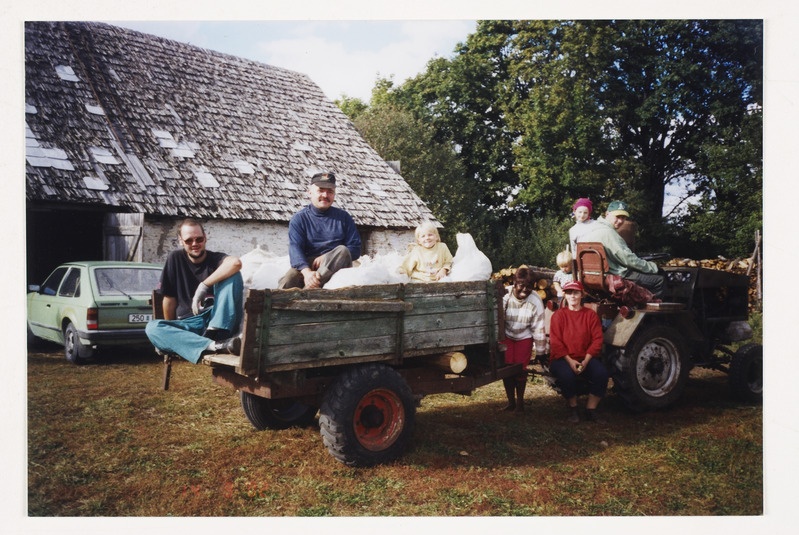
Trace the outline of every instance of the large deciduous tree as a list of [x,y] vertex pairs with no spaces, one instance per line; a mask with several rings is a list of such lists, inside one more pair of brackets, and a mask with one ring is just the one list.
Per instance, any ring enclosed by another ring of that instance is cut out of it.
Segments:
[[[431,60],[426,72],[389,93],[393,102],[411,110],[422,121],[433,126],[439,141],[452,143],[465,167],[465,178],[481,190],[478,207],[501,229],[520,214],[564,218],[575,197],[590,196],[601,209],[613,198],[627,199],[644,231],[643,245],[660,246],[665,234],[662,213],[667,188],[679,181],[700,198],[700,208],[682,213],[694,216],[704,215],[699,222],[682,219],[681,230],[690,237],[709,229],[720,232],[734,223],[756,228],[761,215],[762,165],[762,20],[690,21],[618,21],[482,21],[451,58]],[[736,195],[747,205],[748,218],[726,217]]]

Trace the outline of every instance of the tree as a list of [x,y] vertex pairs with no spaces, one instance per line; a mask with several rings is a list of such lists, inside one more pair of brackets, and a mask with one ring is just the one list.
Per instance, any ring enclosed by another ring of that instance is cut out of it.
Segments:
[[[762,187],[762,151],[756,110],[762,108],[762,22],[757,20],[695,21],[481,21],[452,59],[437,58],[429,63],[426,72],[388,93],[393,102],[435,129],[438,141],[451,143],[463,163],[467,178],[480,189],[478,209],[491,227],[489,234],[499,240],[515,217],[530,215],[562,219],[577,196],[590,196],[600,208],[615,197],[629,201],[643,232],[639,243],[644,247],[660,247],[668,235],[662,216],[666,187],[678,181],[687,183],[690,190],[723,212],[730,205],[722,200],[733,182],[746,188],[756,222],[762,214],[755,202]],[[685,222],[681,228],[689,237],[699,229]],[[730,168],[731,161],[744,167]]]
[[368,104],[365,103],[360,99],[353,97],[348,97],[347,95],[343,95],[338,99],[334,100],[334,104],[340,108],[351,120],[354,120],[368,109]]
[[436,141],[431,127],[420,122],[409,111],[398,108],[382,97],[390,87],[390,83],[378,83],[373,93],[372,104],[354,118],[353,123],[367,142],[387,161],[399,161],[401,165],[401,175],[428,206],[444,227],[441,232],[442,240],[449,244],[455,244],[455,234],[460,231],[468,231],[469,221],[473,214],[472,208],[475,202],[475,190],[469,182],[464,180],[463,166],[450,146]]
[[437,58],[429,62],[425,72],[392,91],[389,96],[395,104],[411,111],[418,119],[434,128],[438,142],[451,144],[465,168],[465,179],[473,183],[480,192],[477,209],[493,218],[503,218],[511,207],[507,202],[518,185],[518,178],[514,170],[514,154],[512,148],[516,135],[508,130],[499,97],[499,89],[508,76],[501,35],[508,23],[501,21],[487,21],[479,23],[497,29],[470,35],[466,43],[459,44],[453,59]]

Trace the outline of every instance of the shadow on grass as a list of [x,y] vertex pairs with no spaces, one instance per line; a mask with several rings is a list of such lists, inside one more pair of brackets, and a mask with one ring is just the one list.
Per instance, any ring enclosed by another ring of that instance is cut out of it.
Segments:
[[[155,362],[162,362],[163,358],[157,354],[152,346],[147,344],[133,346],[105,347],[96,350],[92,358],[81,362],[80,366],[100,366],[113,364],[118,365],[122,364],[129,365],[151,364]],[[51,342],[41,341],[28,350],[28,363],[44,364],[49,363],[67,363],[63,346]]]
[[[451,464],[481,468],[525,466],[541,467],[573,462],[575,458],[600,455],[612,448],[651,444],[656,447],[666,441],[688,436],[692,431],[726,416],[736,425],[741,410],[760,416],[760,408],[736,403],[730,399],[725,374],[700,371],[698,376],[692,376],[682,398],[669,408],[639,413],[629,411],[618,396],[609,393],[600,406],[601,423],[582,421],[576,424],[568,421],[569,414],[564,400],[548,386],[540,384],[528,388],[525,412],[521,414],[499,411],[505,404],[501,386],[491,385],[483,388],[498,390],[501,397],[477,395],[475,399],[444,394],[444,401],[426,397],[417,413],[415,437],[407,457],[408,462],[432,466]],[[584,408],[585,398],[580,397],[579,405]]]

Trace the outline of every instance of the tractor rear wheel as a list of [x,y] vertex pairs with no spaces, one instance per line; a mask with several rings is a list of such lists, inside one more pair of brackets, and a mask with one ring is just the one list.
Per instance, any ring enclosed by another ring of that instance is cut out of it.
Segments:
[[668,326],[655,325],[645,329],[635,337],[610,368],[614,379],[614,385],[629,408],[637,411],[663,408],[675,403],[682,395],[688,380],[690,365],[684,340],[677,330]]

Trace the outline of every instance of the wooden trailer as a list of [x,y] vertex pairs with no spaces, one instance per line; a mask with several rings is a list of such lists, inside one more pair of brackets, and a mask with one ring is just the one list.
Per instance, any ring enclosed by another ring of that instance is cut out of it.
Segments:
[[479,387],[525,371],[521,365],[504,365],[501,337],[504,332],[502,298],[506,290],[501,282],[480,281],[447,283],[374,285],[331,290],[249,290],[246,297],[241,355],[207,355],[203,361],[211,366],[214,382],[239,391],[244,412],[256,429],[277,429],[313,423],[318,412],[322,439],[333,457],[348,465],[371,465],[400,457],[412,433],[417,402],[425,395],[447,392],[468,394]]

